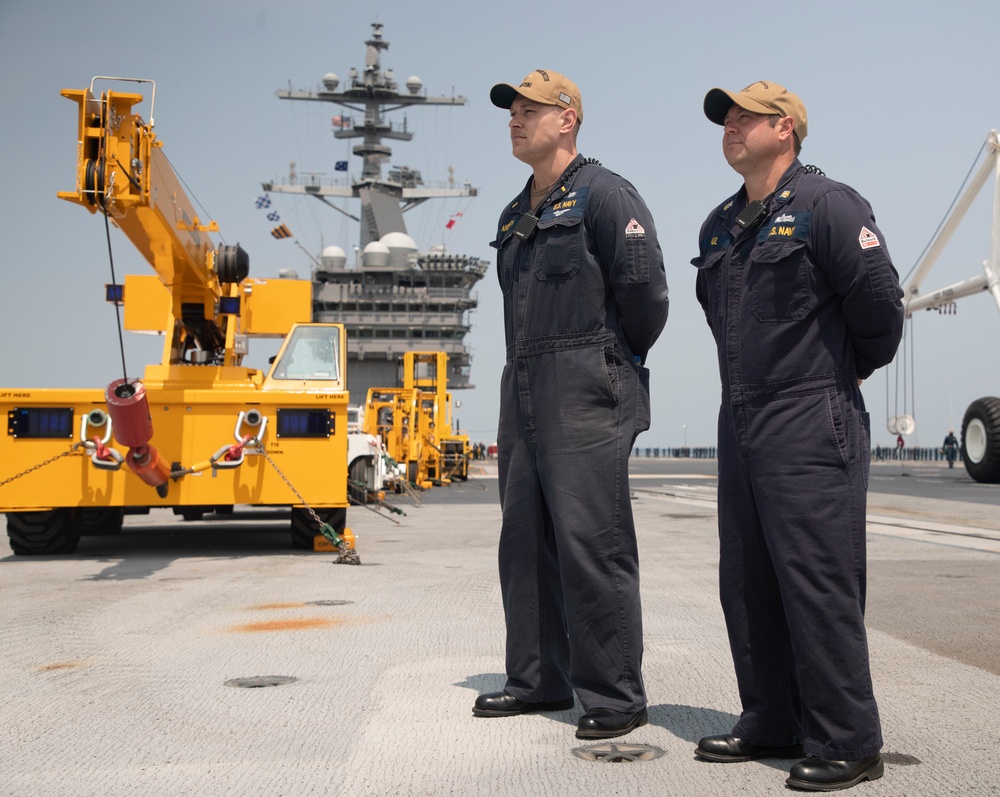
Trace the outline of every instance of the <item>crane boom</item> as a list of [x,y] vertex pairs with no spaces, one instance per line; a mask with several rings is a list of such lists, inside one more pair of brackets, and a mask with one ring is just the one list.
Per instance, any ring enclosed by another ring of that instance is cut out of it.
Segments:
[[[996,130],[991,130],[985,144],[987,156],[962,193],[916,267],[914,274],[904,292],[904,300],[907,316],[921,309],[931,309],[959,298],[989,290],[1000,311],[1000,136]],[[926,294],[919,293],[922,284],[974,200],[993,172],[993,209],[989,260],[982,263],[983,273]]]
[[144,99],[140,94],[106,91],[98,98],[92,93],[93,83],[89,89],[64,89],[61,94],[79,104],[76,190],[58,193],[58,197],[81,205],[94,214],[99,208],[121,229],[154,270],[171,297],[169,328],[173,327],[169,358],[172,363],[183,362],[186,353],[197,348],[202,362],[238,364],[238,356],[230,352],[226,358],[226,317],[220,313],[220,298],[236,295],[234,286],[249,275],[249,256],[237,245],[216,248],[209,234],[218,231],[217,223],[200,219],[153,130],[132,108]]

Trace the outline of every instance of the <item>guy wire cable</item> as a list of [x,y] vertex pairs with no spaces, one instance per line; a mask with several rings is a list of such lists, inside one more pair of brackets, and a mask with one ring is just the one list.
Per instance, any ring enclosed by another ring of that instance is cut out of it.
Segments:
[[962,193],[980,158],[983,154],[988,143],[984,141],[974,160],[947,210],[938,225],[935,231],[914,263],[907,275],[901,280],[901,284],[905,286],[913,272],[921,261],[940,231]]

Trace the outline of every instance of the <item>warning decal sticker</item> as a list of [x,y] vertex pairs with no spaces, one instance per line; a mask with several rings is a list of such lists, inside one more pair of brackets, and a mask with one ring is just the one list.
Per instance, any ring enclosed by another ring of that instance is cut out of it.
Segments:
[[636,237],[645,237],[645,232],[643,227],[633,218],[632,218],[626,227],[625,234],[627,238]]
[[879,238],[870,230],[866,227],[862,227],[859,237],[859,242],[862,249],[868,249],[878,247],[880,246]]

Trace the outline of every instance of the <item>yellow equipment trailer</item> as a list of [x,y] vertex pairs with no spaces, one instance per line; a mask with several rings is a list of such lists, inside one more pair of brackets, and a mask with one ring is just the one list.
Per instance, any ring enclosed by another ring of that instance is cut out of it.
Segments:
[[[311,550],[320,531],[335,539],[344,533],[347,501],[347,443],[346,336],[341,324],[311,324],[311,284],[307,281],[250,279],[248,255],[238,246],[216,246],[210,237],[219,227],[198,217],[153,132],[151,103],[149,124],[133,111],[143,95],[107,91],[97,98],[91,89],[62,91],[78,105],[78,150],[76,188],[58,196],[106,217],[126,235],[151,265],[156,275],[128,276],[122,285],[107,285],[108,300],[123,307],[125,329],[164,334],[163,362],[147,366],[141,380],[124,375],[103,389],[0,389],[0,408],[8,419],[7,435],[0,434],[0,511],[5,512],[12,550],[18,554],[49,554],[75,551],[81,533],[112,533],[121,529],[123,514],[165,506],[186,517],[237,504],[292,507],[291,541]],[[242,365],[251,337],[285,338],[267,374]]]

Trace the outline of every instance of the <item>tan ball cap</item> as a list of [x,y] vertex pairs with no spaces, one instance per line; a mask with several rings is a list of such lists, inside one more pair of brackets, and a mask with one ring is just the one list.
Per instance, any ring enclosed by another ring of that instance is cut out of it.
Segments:
[[516,96],[519,95],[538,103],[573,109],[577,112],[577,120],[582,122],[583,112],[580,92],[576,84],[560,73],[549,70],[536,69],[525,77],[518,86],[501,82],[493,86],[490,92],[490,99],[495,106],[506,109],[510,108]]
[[707,94],[704,101],[704,112],[709,120],[723,126],[725,117],[731,106],[735,104],[751,112],[770,115],[776,114],[793,119],[795,133],[801,144],[807,133],[807,115],[805,107],[799,97],[782,86],[768,81],[757,81],[738,92],[732,92],[719,88],[713,88]]

